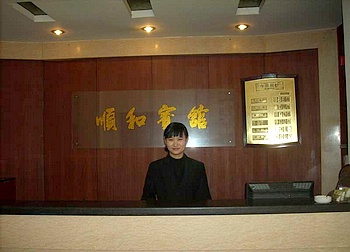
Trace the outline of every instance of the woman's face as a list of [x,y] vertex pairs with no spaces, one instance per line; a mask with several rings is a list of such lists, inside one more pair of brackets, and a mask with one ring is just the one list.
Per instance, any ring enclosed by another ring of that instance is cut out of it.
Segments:
[[188,139],[184,136],[173,136],[175,137],[166,138],[165,137],[164,142],[169,152],[170,156],[176,159],[178,159],[182,158],[185,150]]

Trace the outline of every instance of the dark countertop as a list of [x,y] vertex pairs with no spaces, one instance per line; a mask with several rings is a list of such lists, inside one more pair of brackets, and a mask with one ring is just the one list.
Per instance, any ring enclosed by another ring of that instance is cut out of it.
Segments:
[[107,201],[103,202],[97,201],[66,201],[62,202],[50,201],[41,202],[37,201],[25,202],[0,202],[0,214],[7,215],[75,215],[98,216],[136,216],[179,215],[233,215],[256,214],[273,214],[296,213],[336,212],[350,212],[350,203],[340,203],[334,202],[327,204],[319,204],[315,203],[311,200],[273,200],[267,201],[225,200],[211,200],[200,202],[156,202],[134,201]]

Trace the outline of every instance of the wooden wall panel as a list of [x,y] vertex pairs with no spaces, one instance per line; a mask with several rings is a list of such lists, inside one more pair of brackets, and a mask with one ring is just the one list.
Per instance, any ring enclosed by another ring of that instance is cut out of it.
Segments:
[[74,150],[72,143],[72,93],[76,91],[96,91],[96,60],[79,60],[77,61],[67,61],[45,62],[44,69],[44,123],[45,135],[44,140],[45,148],[44,152],[45,156],[45,196],[46,200],[97,200],[97,181],[96,160],[97,158],[95,149],[80,149]]
[[[97,149],[98,158],[97,162],[98,174],[98,200],[139,200],[141,197],[144,180],[147,170],[148,163],[160,155],[156,153],[160,150],[149,148],[120,148],[116,149]],[[97,62],[97,91],[134,90],[152,90],[152,57],[127,57],[123,58],[99,59]]]
[[308,50],[265,54],[265,70],[267,73],[288,74],[298,74],[298,126],[300,137],[300,145],[293,147],[278,149],[268,149],[268,176],[270,180],[311,180],[315,181],[315,192],[319,194],[321,190],[320,179],[321,172],[320,155],[321,146],[320,139],[320,109],[318,77],[318,54],[316,49],[312,50]]
[[209,74],[208,65],[208,56],[192,56],[160,56],[152,58],[153,89],[166,89],[164,90],[173,89],[203,89],[208,88],[208,78]]
[[[137,57],[110,59],[102,59],[98,61],[98,90],[126,90],[183,89],[208,88],[208,56],[160,56],[158,57]],[[163,148],[136,148],[134,149],[102,149],[98,150],[99,195],[99,200],[138,200],[141,198],[144,181],[149,163],[157,159],[164,157],[166,153]]]
[[1,104],[0,108],[1,112],[1,147],[0,151],[1,155],[1,164],[0,177],[15,177],[17,188],[17,200],[44,200],[43,162],[43,117],[42,113],[43,105],[43,94],[42,90],[43,82],[43,63],[39,61],[9,60],[0,60],[0,67],[1,89],[0,100]]
[[152,80],[151,76],[152,66],[152,57],[122,57],[118,58],[103,58],[97,60],[97,90],[100,91],[108,90],[112,91],[119,90],[147,90],[152,89]]
[[211,148],[211,153],[205,161],[210,173],[210,188],[214,199],[233,199],[244,198],[244,187],[246,182],[259,179],[263,180],[267,178],[266,159],[266,150],[262,149],[244,148],[243,143],[243,111],[242,88],[241,79],[253,76],[257,76],[263,74],[263,54],[239,54],[235,55],[211,55],[209,58],[209,88],[231,88],[233,92],[235,103],[233,110],[235,114],[235,147]]
[[[339,90],[340,112],[340,131],[341,153],[341,157],[348,155],[348,147],[347,116],[347,107],[346,82],[345,77],[346,79],[345,66],[345,60],[344,37],[344,27],[345,26],[341,25],[337,27],[337,39],[338,55],[339,65],[338,69],[339,77]],[[345,164],[342,157],[342,167]]]
[[[235,199],[244,198],[244,186],[246,182],[290,180],[314,180],[316,184],[316,192],[320,192],[320,129],[317,50],[261,54],[133,57],[40,62],[27,61],[23,64],[17,61],[1,61],[1,176],[15,176],[19,180],[17,193],[20,199],[73,200],[137,200],[141,197],[144,180],[149,163],[166,155],[164,148],[74,149],[72,143],[72,93],[78,91],[153,90],[192,89],[231,89],[234,96],[235,147],[188,148],[186,154],[205,163],[210,187],[213,199]],[[243,141],[243,103],[241,79],[271,72],[281,74],[297,74],[299,78],[299,128],[302,143],[298,146],[277,149],[245,147]],[[17,124],[8,124],[15,119]],[[45,160],[43,169],[43,153]]]

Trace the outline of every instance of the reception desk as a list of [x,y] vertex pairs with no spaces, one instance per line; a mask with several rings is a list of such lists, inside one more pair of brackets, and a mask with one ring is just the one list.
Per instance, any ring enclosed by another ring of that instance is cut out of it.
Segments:
[[0,251],[160,251],[293,251],[350,251],[350,204],[344,203],[316,204],[312,202],[249,202],[237,200],[224,200],[189,203],[168,203],[135,201],[117,202],[21,202],[2,204],[0,220],[1,235],[0,240]]

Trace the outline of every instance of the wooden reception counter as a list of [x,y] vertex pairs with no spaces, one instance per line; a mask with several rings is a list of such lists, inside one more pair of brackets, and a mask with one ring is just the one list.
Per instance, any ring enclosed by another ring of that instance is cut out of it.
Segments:
[[350,251],[350,203],[316,204],[310,201],[286,202],[249,202],[238,200],[222,200],[191,203],[169,203],[133,201],[117,202],[24,202],[2,203],[1,207],[0,226],[1,230],[0,241],[0,251],[139,251],[143,250],[152,251],[330,251]]

